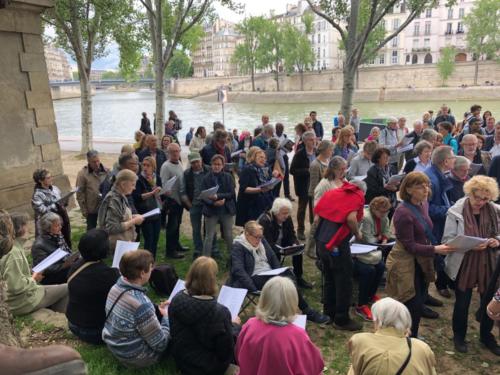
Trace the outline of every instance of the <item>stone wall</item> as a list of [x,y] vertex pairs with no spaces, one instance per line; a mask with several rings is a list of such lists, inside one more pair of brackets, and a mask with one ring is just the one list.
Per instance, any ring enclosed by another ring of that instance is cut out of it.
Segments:
[[[359,78],[358,89],[363,90],[397,89],[406,89],[409,85],[413,88],[438,88],[443,86],[435,63],[430,65],[418,65],[375,67],[364,68],[359,70]],[[238,77],[225,77],[195,78],[176,80],[172,82],[169,93],[173,95],[190,97],[209,93],[221,85],[231,85],[233,91],[251,91],[251,82],[248,76],[240,76]],[[336,70],[327,70],[320,73],[316,72],[304,73],[304,91],[318,91],[341,90],[343,82],[342,71]],[[457,63],[455,71],[446,83],[447,87],[456,88],[464,84],[471,86],[474,80],[474,63]],[[500,64],[489,62],[480,62],[478,81],[481,85],[488,80],[500,85]],[[283,73],[280,77],[280,91],[289,92],[301,91],[301,79],[299,74],[287,75]],[[262,91],[271,92],[276,91],[276,83],[272,74],[263,74],[256,77],[256,87]]]
[[54,183],[64,191],[68,191],[70,187],[68,178],[63,174],[57,131],[51,97],[41,35],[42,31],[40,13],[46,8],[53,6],[52,0],[19,0],[8,2],[7,6],[0,10],[0,44],[1,48],[0,59],[0,129],[0,153],[0,207],[11,211],[20,210],[31,212],[30,203],[34,185],[32,178],[33,170],[41,167],[49,169],[55,178]]

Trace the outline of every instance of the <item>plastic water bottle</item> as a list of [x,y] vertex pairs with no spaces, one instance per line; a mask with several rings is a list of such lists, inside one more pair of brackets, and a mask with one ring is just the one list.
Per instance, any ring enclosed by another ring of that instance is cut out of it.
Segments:
[[334,257],[341,255],[340,254],[338,247],[335,247],[332,249],[331,256],[335,256]]

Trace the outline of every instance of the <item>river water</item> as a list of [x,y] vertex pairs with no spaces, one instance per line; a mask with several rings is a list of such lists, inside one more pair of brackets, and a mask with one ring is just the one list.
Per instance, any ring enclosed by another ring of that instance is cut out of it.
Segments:
[[[155,105],[154,91],[141,90],[134,92],[97,91],[93,98],[93,123],[94,137],[98,143],[106,144],[114,142],[131,142],[135,130],[139,129],[141,112],[147,112],[152,122]],[[332,127],[332,119],[340,109],[340,103],[257,104],[241,103],[225,103],[225,123],[228,129],[251,130],[260,123],[261,114],[269,114],[271,123],[282,122],[286,127],[288,134],[293,134],[293,127],[299,122],[312,110],[317,111],[319,120],[323,122],[325,133],[329,134]],[[211,130],[213,121],[222,120],[221,104],[178,98],[166,98],[166,111],[174,110],[182,121],[183,127],[179,139],[184,141],[184,135],[190,127],[204,126]],[[79,150],[80,122],[80,98],[53,101],[61,146],[63,150]],[[393,116],[406,116],[410,127],[413,120],[421,118],[423,112],[433,108],[436,113],[442,102],[387,102],[385,103],[355,103],[356,107],[360,110],[361,117],[370,118]],[[448,103],[458,120],[462,118],[464,112],[469,110],[469,106],[479,101],[457,101]],[[500,101],[481,101],[477,103],[482,105],[484,110],[489,110],[500,119]],[[106,152],[116,151],[116,147]]]

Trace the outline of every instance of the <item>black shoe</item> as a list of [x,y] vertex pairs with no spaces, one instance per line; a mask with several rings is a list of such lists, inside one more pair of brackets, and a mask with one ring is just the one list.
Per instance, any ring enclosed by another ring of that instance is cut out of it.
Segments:
[[167,258],[174,259],[180,259],[184,258],[184,255],[177,252],[170,252],[172,253],[167,253],[166,256]]
[[422,316],[423,318],[432,319],[438,319],[439,317],[439,313],[436,312],[429,308],[425,306],[424,306],[422,310]]
[[305,281],[302,277],[297,279],[297,284],[300,288],[307,289],[311,289],[313,288],[312,284],[306,281]]
[[492,352],[494,355],[499,356],[500,356],[500,346],[495,342],[497,341],[493,339],[486,342],[481,341],[482,345]]
[[325,324],[329,322],[330,318],[326,315],[324,315],[310,308],[307,310],[303,312],[307,315],[307,320],[319,324]]
[[442,289],[438,290],[438,292],[442,297],[447,298],[451,298],[451,292],[447,289],[449,288],[444,288],[446,289]]
[[288,196],[284,197],[292,202],[296,201],[295,200],[294,198],[290,196]]
[[306,240],[306,238],[304,232],[298,232],[297,234],[297,238],[302,241]]
[[363,326],[362,324],[356,321],[349,318],[350,319],[346,322],[342,324],[340,324],[336,322],[334,322],[334,326],[338,329],[340,330],[353,331],[357,331],[362,330]]
[[178,251],[179,252],[186,252],[190,250],[189,247],[179,246]]
[[439,307],[443,306],[443,302],[435,298],[430,295],[428,295],[426,300],[425,303],[426,305],[430,306]]
[[463,340],[459,338],[455,337],[453,338],[455,350],[460,353],[466,353],[468,352],[468,348],[467,345],[464,340]]

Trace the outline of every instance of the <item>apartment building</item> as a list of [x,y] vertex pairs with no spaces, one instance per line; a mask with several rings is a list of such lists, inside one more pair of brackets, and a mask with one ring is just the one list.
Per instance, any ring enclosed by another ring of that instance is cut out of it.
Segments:
[[56,82],[68,81],[73,79],[72,74],[72,70],[67,57],[64,51],[51,45],[44,46],[44,52],[47,69],[48,73],[49,81]]

